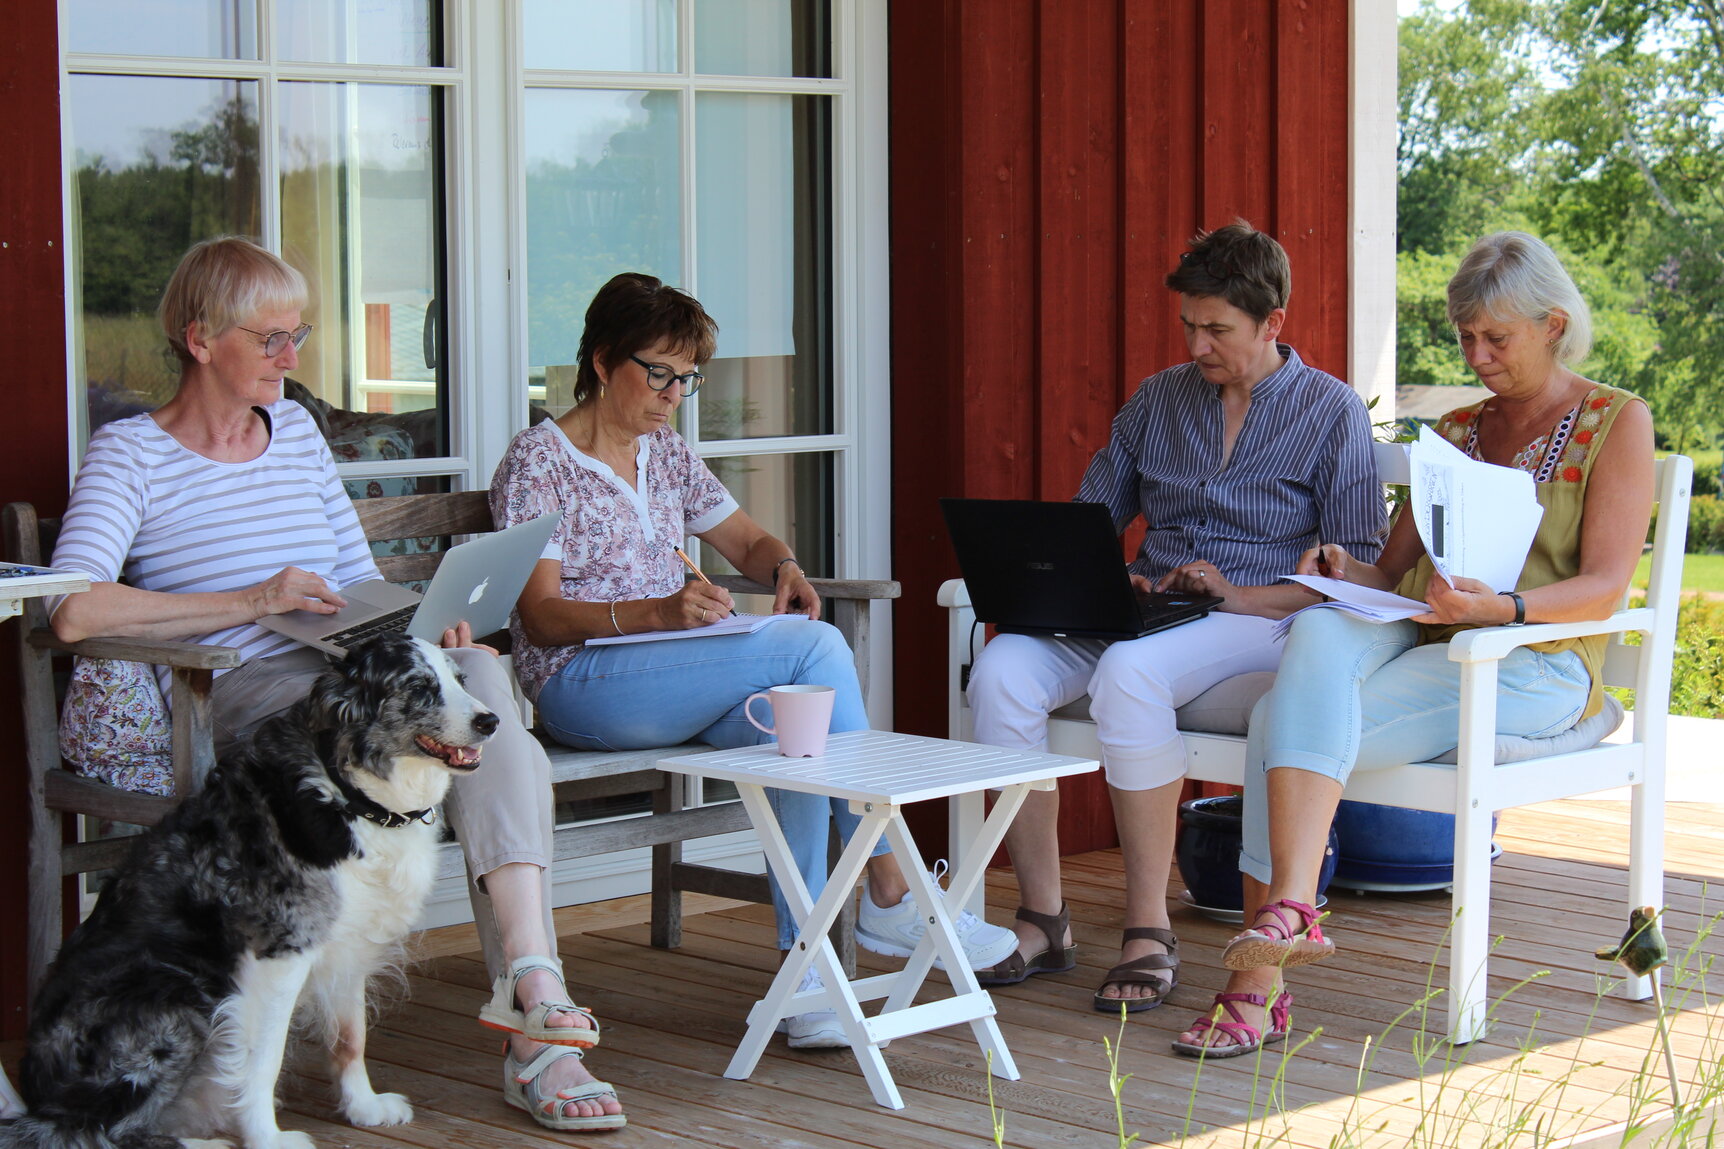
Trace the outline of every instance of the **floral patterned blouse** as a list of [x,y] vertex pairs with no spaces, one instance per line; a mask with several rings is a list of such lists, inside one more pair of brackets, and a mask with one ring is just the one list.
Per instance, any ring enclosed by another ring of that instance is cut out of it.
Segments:
[[[672,551],[688,536],[715,528],[739,508],[734,498],[679,435],[665,427],[637,440],[638,491],[617,476],[608,465],[579,451],[552,419],[516,435],[492,480],[489,499],[493,517],[499,530],[556,510],[562,517],[542,557],[561,561],[562,594],[573,601],[606,602],[668,596],[682,587],[685,569]],[[529,700],[573,657],[580,646],[541,647],[528,642],[517,612],[511,618],[514,669]]]

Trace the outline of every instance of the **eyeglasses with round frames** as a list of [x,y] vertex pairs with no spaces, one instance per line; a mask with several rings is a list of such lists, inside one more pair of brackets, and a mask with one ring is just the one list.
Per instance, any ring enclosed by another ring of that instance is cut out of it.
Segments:
[[656,391],[662,391],[674,384],[680,385],[682,395],[686,397],[695,393],[704,382],[704,375],[698,371],[691,371],[680,375],[671,372],[669,368],[663,365],[649,363],[634,355],[628,357],[644,369],[649,386]]
[[296,351],[301,348],[313,329],[313,324],[303,323],[293,331],[277,330],[266,333],[240,327],[236,325],[237,329],[263,339],[262,351],[265,358],[273,358],[282,354],[290,343]]

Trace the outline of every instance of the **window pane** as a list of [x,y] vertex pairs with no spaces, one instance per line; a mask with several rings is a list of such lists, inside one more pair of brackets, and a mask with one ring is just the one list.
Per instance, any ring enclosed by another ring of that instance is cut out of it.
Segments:
[[[709,458],[705,461],[746,512],[773,535],[787,542],[809,576],[832,577],[834,570],[834,462],[831,453],[800,453],[796,454]],[[702,542],[700,562],[706,572],[736,573],[715,549]]]
[[539,89],[526,92],[525,115],[530,393],[533,403],[557,415],[569,407],[585,310],[597,289],[623,270],[645,272],[675,284],[681,279],[681,213],[678,104],[672,92]]
[[524,0],[524,64],[525,68],[643,72],[672,72],[677,70],[676,9],[674,0]]
[[160,294],[179,259],[193,242],[219,234],[257,235],[261,231],[256,82],[173,78],[71,75],[65,90],[65,115],[70,127],[73,173],[74,290],[79,301],[88,429],[161,405],[178,385],[178,370],[154,315]]
[[258,59],[256,0],[122,0],[63,0],[68,51],[77,52],[238,59]]
[[277,53],[285,60],[415,66],[442,65],[441,6],[436,0],[277,0]]
[[321,416],[338,462],[446,456],[446,337],[439,319],[444,269],[441,127],[442,90],[418,86],[288,83],[279,86],[283,256],[306,274],[314,295],[305,317],[318,328],[301,353],[296,381],[308,393],[300,399]]
[[712,75],[831,77],[829,0],[694,0],[695,72]]
[[828,433],[832,432],[832,253],[829,97],[701,92],[697,97],[697,263],[701,300],[720,326],[717,350],[700,397],[700,433],[703,440]]

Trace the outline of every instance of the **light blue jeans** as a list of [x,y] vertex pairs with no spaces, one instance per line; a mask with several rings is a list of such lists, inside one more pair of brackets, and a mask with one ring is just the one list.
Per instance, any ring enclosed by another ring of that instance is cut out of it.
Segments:
[[[1259,701],[1251,716],[1247,745],[1241,870],[1267,885],[1271,875],[1266,771],[1273,768],[1303,769],[1345,783],[1352,772],[1425,761],[1458,746],[1460,663],[1449,660],[1447,644],[1416,645],[1419,628],[1412,622],[1372,623],[1335,609],[1308,611],[1293,624],[1273,689]],[[1571,651],[1546,654],[1521,647],[1501,661],[1498,672],[1497,733],[1536,738],[1558,734],[1579,720],[1590,692],[1590,678],[1578,655]]]
[[[560,743],[583,750],[643,749],[697,740],[722,750],[769,741],[742,713],[747,697],[775,685],[812,684],[834,686],[836,693],[830,730],[835,733],[869,727],[851,652],[840,633],[828,623],[788,620],[766,626],[753,634],[583,647],[561,671],[545,683],[536,701],[542,725]],[[827,881],[830,820],[835,819],[845,842],[861,822],[844,801],[768,788],[767,795],[812,899],[818,899]],[[775,878],[772,883],[779,949],[788,949],[795,940],[795,923]],[[886,853],[889,847],[883,838],[874,853]]]

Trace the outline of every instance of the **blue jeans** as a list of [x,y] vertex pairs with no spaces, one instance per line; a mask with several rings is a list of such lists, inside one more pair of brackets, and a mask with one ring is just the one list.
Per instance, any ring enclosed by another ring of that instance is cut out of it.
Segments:
[[[742,713],[748,696],[776,685],[813,684],[833,686],[836,692],[830,730],[836,733],[869,727],[851,652],[838,630],[823,622],[789,620],[769,625],[752,634],[584,647],[541,690],[536,702],[543,727],[561,743],[582,750],[642,749],[698,740],[722,750],[769,741]],[[768,788],[766,793],[812,898],[818,899],[826,884],[830,819],[835,819],[845,842],[861,822],[844,801]],[[788,949],[795,939],[795,924],[775,878],[771,882],[780,949]],[[890,849],[883,838],[874,853]]]
[[[1261,882],[1271,881],[1267,771],[1272,768],[1303,769],[1345,783],[1352,772],[1426,761],[1458,746],[1460,663],[1449,660],[1447,644],[1416,645],[1418,629],[1412,622],[1371,623],[1339,610],[1323,609],[1302,614],[1291,629],[1273,689],[1259,701],[1251,717],[1247,744],[1241,870]],[[1503,659],[1498,670],[1497,733],[1536,738],[1560,733],[1581,718],[1590,690],[1590,678],[1578,655],[1571,651],[1547,654],[1520,647]]]

